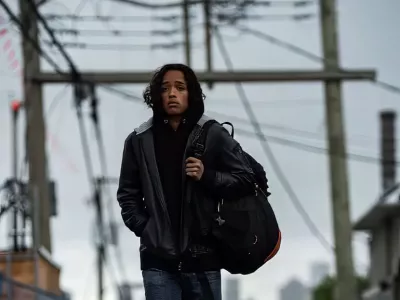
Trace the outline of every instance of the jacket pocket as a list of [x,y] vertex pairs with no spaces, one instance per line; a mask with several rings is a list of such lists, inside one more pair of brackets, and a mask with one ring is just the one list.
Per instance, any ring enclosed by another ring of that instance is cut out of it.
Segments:
[[152,249],[156,247],[155,243],[154,220],[153,218],[149,218],[142,232],[141,237],[141,244],[143,244],[144,245],[146,249]]
[[149,218],[143,225],[143,228],[141,232],[140,237],[143,239],[146,234],[147,234],[149,226],[150,220]]

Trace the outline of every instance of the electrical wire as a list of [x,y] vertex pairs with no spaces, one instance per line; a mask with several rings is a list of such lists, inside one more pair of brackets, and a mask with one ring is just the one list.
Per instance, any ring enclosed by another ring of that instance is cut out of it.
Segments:
[[[76,112],[78,120],[78,124],[83,150],[84,159],[86,167],[87,174],[90,186],[93,186],[93,182],[94,174],[93,165],[91,159],[89,146],[88,144],[86,130],[83,122],[80,99],[81,95],[78,90],[79,86],[75,86],[75,104]],[[51,38],[51,42],[59,51],[67,62],[72,73],[76,81],[75,85],[79,80],[79,75],[78,70],[73,61],[55,36],[54,32],[49,26],[46,21],[43,17],[38,10],[36,4],[31,0],[27,0],[32,9],[33,12]],[[66,73],[60,72],[64,75]]]
[[[62,15],[60,14],[45,14],[44,16],[46,20],[52,21],[65,20],[72,20],[75,22],[110,22],[133,23],[141,23],[146,21],[168,23],[176,23],[182,19],[181,15],[150,16],[111,16],[107,15],[82,16],[67,14]],[[316,14],[312,13],[279,14],[245,14],[233,17],[226,13],[215,13],[215,18],[220,21],[239,20],[264,21],[281,21],[288,20],[299,21],[308,20],[317,16]],[[196,17],[190,14],[189,18],[193,19]]]
[[[89,144],[87,135],[83,118],[82,111],[82,107],[79,101],[75,101],[75,108],[77,117],[80,136],[82,147],[85,165],[89,184],[92,188],[94,185],[94,173],[93,164],[91,158]],[[79,96],[75,96],[76,98]],[[74,92],[77,93],[77,91]]]
[[[280,137],[269,135],[261,134],[261,135],[245,129],[235,127],[235,132],[243,135],[247,137],[253,137],[257,138],[261,142],[263,142],[263,137],[269,140],[269,142],[305,151],[318,154],[335,155],[329,153],[328,149],[321,147],[315,146],[300,142]],[[113,87],[108,87],[104,86],[102,88],[123,98],[134,102],[138,103],[144,100],[138,96],[126,91]],[[383,161],[379,158],[351,153],[346,153],[346,159],[360,162],[377,164]],[[258,123],[261,129],[263,127],[265,128],[283,130],[290,130],[298,136],[300,134],[309,135],[313,133],[306,131],[304,131],[292,128],[286,128],[281,126],[269,124],[262,123]],[[216,115],[222,115],[227,118],[233,118],[237,121],[244,121],[246,120],[233,116],[227,115],[211,111],[207,111],[210,113]],[[396,161],[395,163],[400,166],[400,161]]]
[[[101,172],[106,180],[108,177],[108,169],[104,141],[100,124],[98,109],[98,97],[97,97],[95,88],[93,85],[91,95],[92,93],[92,100],[91,102],[92,112],[91,116],[95,131],[96,138],[98,146],[100,163],[101,168]],[[116,224],[114,217],[115,216],[114,209],[114,203],[113,198],[111,194],[110,188],[107,182],[105,182],[105,188],[108,193],[108,207],[107,211],[109,216],[110,224]],[[124,265],[122,261],[122,253],[118,243],[115,248],[117,253],[116,257],[118,265],[123,277],[127,279],[127,273]]]
[[[292,134],[298,137],[302,137],[314,139],[321,141],[321,137],[325,142],[325,136],[321,133],[314,132],[281,125],[274,124],[270,123],[260,122],[260,126],[263,128],[270,129],[283,132],[287,134]],[[243,118],[222,113],[213,111],[209,111],[212,115],[216,115],[220,118],[224,118],[235,122],[248,124],[249,122],[248,120]],[[360,135],[352,135],[348,138],[352,141],[356,138],[364,138],[364,142],[367,137],[370,141],[374,140],[378,143],[378,139],[375,140],[371,137]],[[394,138],[390,138],[388,139],[383,139],[386,141],[393,141],[397,142],[400,139]],[[320,148],[326,151],[328,149]],[[360,143],[355,144],[360,146]],[[251,104],[254,106],[254,103]]]
[[90,16],[86,15],[84,16],[80,16],[72,14],[67,14],[63,15],[59,14],[44,14],[44,18],[51,21],[56,20],[72,20],[82,22],[98,22],[96,21],[105,22],[117,22],[128,23],[132,22],[137,23],[141,23],[145,21],[158,22],[172,22],[174,23],[182,19],[182,16],[178,14],[173,14],[161,16],[144,16],[140,15],[134,16],[120,16],[102,15]]
[[[88,140],[86,132],[84,125],[84,122],[82,114],[82,107],[80,102],[76,100],[76,110],[80,132],[81,140],[84,152],[84,159],[86,164],[86,168],[91,186],[94,186],[94,174],[92,165],[90,157],[90,152],[88,144]],[[104,255],[103,260],[105,264],[110,260],[105,259],[108,254],[107,248],[105,244],[104,251]],[[101,243],[105,243],[104,238],[104,232],[100,232]],[[101,157],[104,153],[99,146]],[[80,98],[79,95],[76,95],[76,99]],[[100,191],[101,193],[101,187],[99,187]],[[118,254],[116,259],[122,259],[118,258]],[[103,226],[100,227],[104,230]],[[75,91],[76,94],[79,91]],[[125,269],[119,269],[122,271]],[[119,285],[115,284],[117,287]]]
[[98,36],[102,37],[111,35],[120,37],[123,36],[145,37],[152,36],[159,36],[168,37],[179,34],[181,33],[181,29],[161,30],[118,30],[116,29],[112,30],[86,29],[72,29],[58,28],[53,30],[55,33],[64,35],[83,36]]
[[[171,50],[175,50],[183,46],[185,42],[175,42],[152,44],[148,45],[132,44],[94,44],[82,42],[63,42],[62,45],[66,48],[72,48],[81,50],[85,50],[110,51],[149,51],[164,50],[162,51]],[[53,45],[50,41],[44,40],[43,42],[48,46],[52,47]],[[202,44],[195,44],[192,48],[198,48]]]
[[86,5],[90,0],[81,0],[81,1],[76,8],[74,12],[74,15],[79,15]]
[[3,8],[10,18],[12,22],[16,24],[19,28],[20,29],[23,36],[35,49],[54,69],[57,73],[65,75],[68,75],[61,70],[61,69],[47,53],[43,51],[42,50],[39,44],[29,35],[28,30],[20,21],[15,15],[10,8],[6,3],[4,0],[0,0],[0,6]]
[[217,20],[222,22],[226,21],[229,23],[233,24],[239,21],[247,20],[256,21],[287,21],[285,20],[294,21],[302,21],[309,20],[316,17],[317,15],[312,13],[292,14],[281,14],[271,15],[273,14],[267,15],[256,14],[248,15],[250,14],[236,15],[232,16],[228,14],[224,13],[217,13],[216,16]]
[[[278,1],[274,0],[270,1],[256,0],[258,1],[244,1],[243,6],[264,6],[269,7],[276,6],[280,7],[282,6],[286,7],[288,6],[299,7],[303,7],[315,3],[315,1],[311,0],[282,0]],[[133,0],[110,0],[110,1],[122,3],[142,8],[147,9],[154,9],[152,10],[158,9],[163,10],[161,9],[182,8],[182,1],[177,2],[173,2],[161,4],[152,4],[145,2]],[[213,0],[213,5],[222,5],[220,6],[232,4],[232,0]],[[204,3],[204,0],[191,0],[188,4],[192,6]]]
[[[237,25],[235,28],[241,32],[250,34],[260,39],[264,40],[281,47],[286,49],[292,52],[307,58],[313,61],[321,63],[326,63],[329,65],[332,61],[302,48],[291,43],[283,40],[261,31],[245,26],[241,25]],[[400,94],[400,87],[395,85],[378,80],[374,80],[373,83],[380,87],[384,89],[395,93]]]
[[[270,146],[267,139],[263,133],[261,127],[253,110],[250,102],[241,83],[234,84],[238,94],[243,104],[243,107],[257,135],[260,139],[260,144],[272,167],[276,176],[287,193],[293,205],[300,215],[312,234],[316,237],[321,244],[327,251],[331,252],[334,248],[320,231],[302,204],[300,200],[283,171]],[[229,71],[233,71],[233,64],[230,58],[230,56],[224,44],[223,39],[219,32],[218,28],[213,27],[218,46]]]
[[79,73],[77,68],[74,63],[72,59],[69,55],[65,50],[56,37],[54,32],[49,26],[47,22],[40,13],[36,5],[33,1],[34,0],[25,0],[28,1],[31,8],[33,12],[46,31],[49,35],[52,43],[57,47],[59,51],[67,62],[71,71],[76,78],[77,79],[78,79]]
[[[236,132],[245,136],[248,137],[250,136],[255,137],[262,142],[263,140],[262,136],[268,139],[268,142],[274,142],[274,143],[309,152],[319,154],[323,154],[335,156],[334,154],[329,154],[328,149],[307,144],[275,136],[267,135],[263,134],[261,136],[251,131],[240,128],[235,128],[235,132]],[[384,161],[380,158],[373,157],[356,154],[351,153],[347,153],[345,158],[354,161],[376,164],[377,163],[381,163]],[[395,161],[394,163],[400,167],[400,161]]]
[[54,110],[60,102],[63,97],[64,95],[65,97],[65,91],[69,85],[70,84],[65,84],[63,88],[59,90],[59,92],[55,95],[50,103],[49,107],[46,113],[47,115],[48,116],[52,114]]

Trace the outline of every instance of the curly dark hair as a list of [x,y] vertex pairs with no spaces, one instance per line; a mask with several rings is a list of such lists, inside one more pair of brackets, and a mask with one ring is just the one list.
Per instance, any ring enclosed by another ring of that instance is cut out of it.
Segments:
[[200,84],[193,70],[189,67],[183,64],[167,64],[156,70],[148,86],[144,89],[143,95],[144,101],[148,107],[154,110],[161,109],[162,105],[161,95],[162,91],[162,84],[164,76],[167,72],[172,70],[177,71],[181,71],[184,75],[188,91],[189,99],[189,104],[195,104],[195,102],[203,102],[205,98]]

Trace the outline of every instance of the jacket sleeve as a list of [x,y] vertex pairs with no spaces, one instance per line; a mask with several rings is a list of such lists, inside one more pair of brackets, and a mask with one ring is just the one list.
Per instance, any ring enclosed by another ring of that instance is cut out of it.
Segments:
[[249,166],[242,149],[239,143],[231,137],[227,130],[218,124],[211,127],[209,131],[209,137],[206,142],[210,144],[210,151],[216,151],[216,161],[218,162],[218,166],[206,165],[204,167],[204,172],[202,176],[201,181],[208,190],[219,197],[227,199],[247,195],[254,190],[254,174],[252,170]]
[[143,231],[148,219],[144,209],[143,197],[140,178],[139,167],[135,154],[133,146],[133,141],[136,137],[136,133],[131,133],[125,141],[120,172],[119,185],[117,192],[117,199],[121,208],[121,212],[122,218],[126,226],[138,236],[140,236]]

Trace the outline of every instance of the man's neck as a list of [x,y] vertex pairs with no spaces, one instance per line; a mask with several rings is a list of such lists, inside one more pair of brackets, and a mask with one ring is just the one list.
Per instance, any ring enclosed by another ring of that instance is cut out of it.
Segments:
[[169,123],[172,128],[176,131],[179,126],[180,123],[182,118],[181,116],[174,116],[169,118]]

